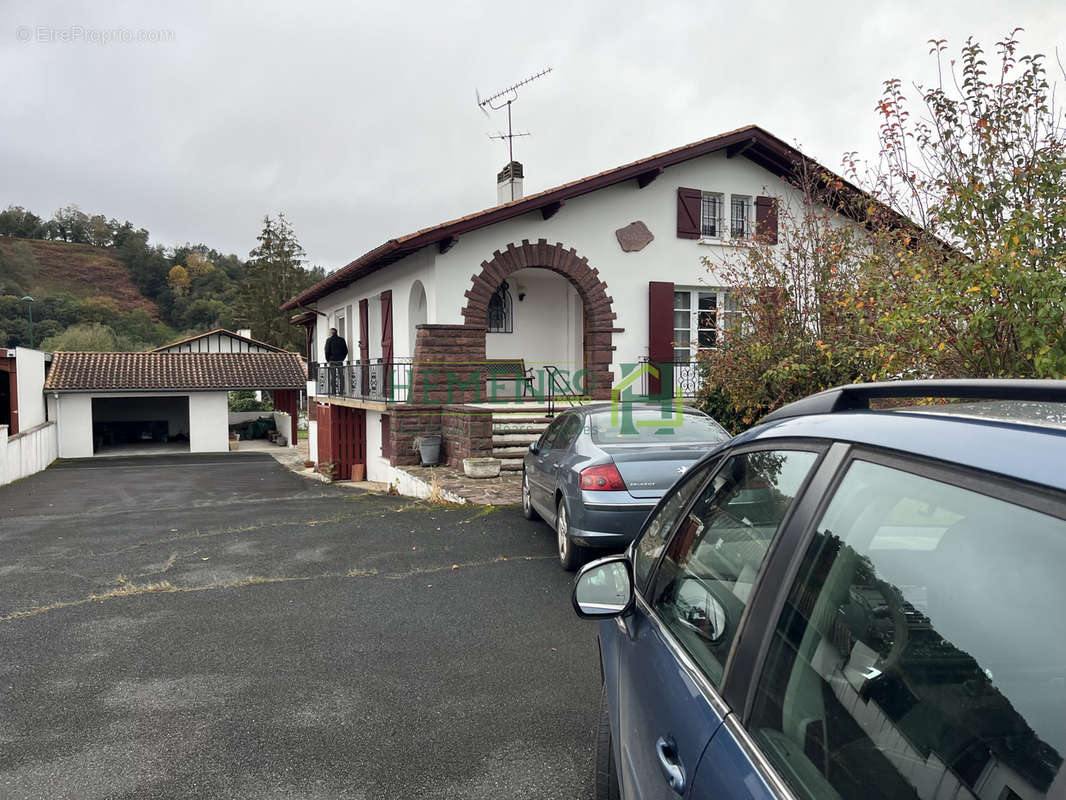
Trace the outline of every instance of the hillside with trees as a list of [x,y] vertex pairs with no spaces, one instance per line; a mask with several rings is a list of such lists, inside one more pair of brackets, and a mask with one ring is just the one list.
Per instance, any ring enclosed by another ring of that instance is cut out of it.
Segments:
[[303,251],[284,215],[264,218],[264,229],[248,261],[199,243],[170,248],[151,243],[148,230],[98,214],[90,216],[71,204],[47,219],[16,205],[0,211],[0,346],[30,345],[30,312],[33,316],[33,344],[44,349],[135,351],[157,346],[179,338],[215,328],[250,328],[256,338],[290,349],[300,349],[301,335],[278,309],[282,301],[323,277],[321,268],[305,268]]

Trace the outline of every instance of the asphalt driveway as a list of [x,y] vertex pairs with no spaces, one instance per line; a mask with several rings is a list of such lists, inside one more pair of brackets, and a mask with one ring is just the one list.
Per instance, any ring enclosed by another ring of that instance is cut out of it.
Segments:
[[0,798],[581,798],[591,796],[592,746],[599,686],[594,626],[575,619],[569,604],[569,577],[554,563],[553,538],[544,524],[523,521],[518,509],[446,508],[330,487],[292,475],[266,455],[230,454],[69,462],[0,490]]

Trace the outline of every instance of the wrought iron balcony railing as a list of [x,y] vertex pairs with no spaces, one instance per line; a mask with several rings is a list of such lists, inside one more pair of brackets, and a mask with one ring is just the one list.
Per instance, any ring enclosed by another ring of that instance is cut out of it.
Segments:
[[[694,398],[703,384],[704,379],[700,364],[695,361],[652,362],[646,357],[642,357],[640,364],[650,364],[659,370],[660,396],[673,397],[675,389],[680,391],[681,398]],[[651,378],[647,370],[643,370],[641,378],[641,393],[646,396],[652,394]]]
[[319,396],[333,396],[383,402],[406,402],[409,396],[412,374],[412,366],[409,360],[393,360],[389,363],[380,359],[366,363],[358,362],[337,365],[322,363],[310,363],[309,375],[316,385],[315,394]]

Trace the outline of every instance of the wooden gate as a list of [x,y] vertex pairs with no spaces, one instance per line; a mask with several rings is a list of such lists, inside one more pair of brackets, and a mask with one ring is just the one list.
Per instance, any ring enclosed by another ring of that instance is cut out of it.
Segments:
[[317,403],[318,450],[318,468],[321,473],[327,471],[325,465],[332,463],[334,480],[352,480],[353,465],[363,465],[365,478],[366,448],[366,422],[365,411],[338,405]]

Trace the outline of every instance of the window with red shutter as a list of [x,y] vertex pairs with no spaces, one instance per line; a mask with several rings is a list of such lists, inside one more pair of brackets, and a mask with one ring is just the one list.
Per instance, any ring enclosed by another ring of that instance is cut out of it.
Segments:
[[755,225],[756,237],[768,244],[778,244],[778,201],[776,197],[758,196],[755,201],[756,218]]
[[702,193],[697,189],[678,187],[677,214],[677,237],[682,238],[696,239],[700,238],[701,203]]

